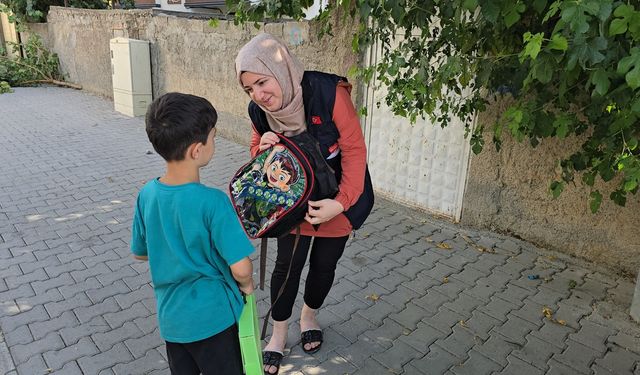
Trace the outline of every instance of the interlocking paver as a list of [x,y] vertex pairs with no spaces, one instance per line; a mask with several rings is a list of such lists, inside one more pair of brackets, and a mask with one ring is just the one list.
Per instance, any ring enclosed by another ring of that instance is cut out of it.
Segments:
[[414,330],[422,319],[429,314],[427,311],[416,305],[412,303],[408,303],[403,310],[399,312],[390,314],[389,317],[398,323],[410,330]]
[[373,324],[368,320],[363,317],[359,316],[354,316],[347,320],[342,323],[332,326],[335,331],[348,340],[354,343],[358,340],[358,337],[364,333],[364,332],[373,328]]
[[571,340],[567,340],[567,348],[560,354],[557,353],[553,355],[552,359],[556,360],[577,370],[583,373],[588,373],[591,366],[596,358],[603,355],[605,351],[597,351],[578,342]]
[[39,306],[34,306],[28,310],[15,315],[5,316],[0,318],[0,325],[2,328],[3,332],[10,332],[15,329],[23,325],[27,325],[31,323],[38,322],[43,322],[49,320],[50,318],[45,309],[42,305],[37,305]]
[[607,350],[605,345],[608,338],[616,332],[613,329],[596,324],[584,318],[580,323],[580,328],[578,332],[574,334],[570,334],[569,338],[574,341],[578,342],[591,348],[598,352],[603,352]]
[[138,301],[142,298],[137,299],[131,303],[125,302],[127,306],[123,306],[120,299],[125,298],[122,296],[126,296],[131,293],[132,293],[128,286],[121,280],[116,280],[113,284],[104,286],[98,281],[99,286],[101,287],[88,289],[85,293],[94,304],[102,302],[106,299],[110,297],[114,297],[114,298],[121,308],[127,308],[137,301]]
[[532,335],[528,335],[526,338],[526,342],[522,348],[515,350],[510,354],[534,366],[543,371],[548,370],[548,360],[555,354],[559,354],[562,350]]
[[491,330],[495,327],[499,326],[503,323],[501,321],[490,316],[484,313],[478,309],[473,312],[468,320],[464,321],[464,325],[473,335],[485,340],[489,338]]
[[363,335],[369,338],[374,342],[384,347],[389,348],[393,346],[393,341],[400,337],[404,332],[405,328],[396,322],[390,319],[385,319],[383,323],[377,327],[373,329],[365,331]]
[[409,364],[425,374],[444,374],[448,369],[457,364],[460,364],[460,360],[450,353],[449,353],[435,344],[430,347],[429,352],[424,357],[411,360]]
[[[507,358],[512,351],[521,347],[518,343],[513,342],[499,334],[492,334],[487,340],[481,343],[478,343],[472,348],[476,351],[482,354],[486,357],[503,366],[507,366],[508,364]],[[519,374],[521,373],[515,372],[512,374]]]
[[17,365],[27,362],[31,357],[39,355],[52,350],[59,350],[64,348],[65,346],[60,336],[56,333],[51,333],[43,338],[23,345],[15,345],[9,348],[11,354],[14,360]]
[[511,314],[507,315],[507,321],[501,326],[492,330],[499,333],[508,339],[520,345],[524,345],[525,341],[525,336],[534,329],[536,328],[535,324],[529,322],[523,319]]
[[413,359],[419,356],[419,352],[412,347],[397,339],[388,350],[375,356],[376,360],[378,361],[386,367],[400,373],[403,366]]
[[48,366],[52,369],[56,370],[62,368],[67,363],[76,360],[80,358],[97,354],[99,350],[90,338],[85,337],[79,340],[76,344],[64,347],[60,350],[47,352],[43,354],[43,356]]
[[[367,223],[352,238],[336,271],[335,285],[317,317],[326,334],[322,351],[310,356],[302,353],[297,322],[300,313],[302,290],[295,307],[281,374],[378,374],[389,373],[454,375],[491,373],[516,374],[561,373],[640,374],[640,327],[629,320],[627,309],[633,293],[633,279],[590,269],[563,255],[552,254],[527,242],[487,231],[464,228],[379,199]],[[128,246],[133,201],[144,182],[162,172],[163,164],[146,139],[142,118],[129,118],[113,111],[111,102],[82,92],[48,87],[21,89],[0,97],[3,125],[0,129],[0,140],[11,140],[0,147],[0,156],[5,166],[0,187],[0,329],[14,365],[4,371],[11,375],[28,375],[40,373],[118,375],[140,373],[168,375],[164,344],[159,336],[147,263],[132,260]],[[248,156],[246,147],[219,138],[213,163],[202,171],[203,182],[224,189],[229,178]],[[269,299],[267,292],[257,291],[260,313],[266,312]],[[268,271],[275,260],[275,242],[270,241]],[[544,306],[551,310],[553,321],[543,315]]]
[[13,374],[46,374],[48,367],[44,361],[41,355],[33,355],[25,362],[21,363],[16,366],[16,372]]
[[542,371],[522,360],[514,356],[509,356],[507,359],[508,365],[499,373],[507,375],[514,374],[541,375],[546,373]]
[[545,374],[558,375],[569,375],[586,374],[589,372],[582,372],[575,369],[567,365],[557,361],[552,358],[549,362],[550,369]]
[[469,358],[465,362],[460,365],[453,367],[452,372],[458,375],[487,375],[499,370],[503,367],[490,360],[477,352],[471,350],[469,353]]

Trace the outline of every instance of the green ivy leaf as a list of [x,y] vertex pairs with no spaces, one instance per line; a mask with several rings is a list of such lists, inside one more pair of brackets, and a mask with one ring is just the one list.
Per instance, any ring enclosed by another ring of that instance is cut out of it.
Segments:
[[602,96],[603,96],[608,92],[610,85],[609,73],[603,69],[598,69],[593,73],[591,77],[591,81],[595,86],[595,92]]
[[611,23],[609,29],[609,35],[612,36],[623,34],[628,31],[636,41],[640,38],[640,12],[636,11],[635,10],[633,5],[626,4],[622,4],[616,8],[613,14],[615,18]]
[[582,180],[585,184],[589,186],[593,186],[595,182],[595,176],[596,176],[594,172],[587,172],[582,175]]
[[628,180],[630,181],[626,181],[624,185],[624,190],[628,192],[632,191],[638,187],[638,181],[636,180]]
[[628,21],[623,19],[614,19],[611,23],[609,29],[609,34],[610,36],[614,36],[619,34],[623,34],[627,31],[628,27]]
[[542,43],[544,36],[542,32],[535,34],[531,34],[530,32],[526,32],[523,36],[523,41],[525,42],[525,46],[519,57],[521,64],[528,56],[533,60],[535,60],[540,52]]
[[546,23],[549,19],[555,16],[558,12],[562,3],[560,0],[556,0],[558,1],[555,1],[550,5],[549,10],[545,15],[542,21],[542,23]]
[[553,124],[556,130],[556,135],[561,139],[565,138],[569,132],[570,127],[573,123],[573,120],[571,116],[567,114],[561,114],[557,116],[554,121]]
[[598,15],[600,8],[600,4],[598,0],[589,0],[585,1],[568,1],[563,4],[564,8],[561,12],[561,19],[568,24],[569,24],[571,29],[577,34],[581,34],[586,33],[589,29],[589,25],[588,21],[594,16]]
[[547,4],[547,0],[534,0],[533,5],[532,5],[534,10],[538,13],[542,13],[544,10]]
[[478,1],[476,0],[464,0],[462,5],[463,7],[464,8],[470,11],[474,11],[477,7],[478,5]]
[[556,33],[552,37],[548,45],[548,49],[555,50],[566,51],[568,47],[568,42],[566,38],[560,34]]
[[496,1],[491,0],[487,0],[481,7],[481,11],[483,15],[487,20],[493,24],[496,24],[500,13],[500,9]]
[[640,87],[640,47],[633,47],[630,52],[630,55],[623,58],[619,61],[617,68],[617,74],[625,74],[625,79],[630,88],[635,89]]
[[610,199],[620,206],[625,206],[626,202],[626,192],[621,190],[616,190],[610,194]]
[[595,214],[599,209],[602,201],[602,194],[597,190],[590,193],[590,206],[591,212]]
[[552,195],[554,199],[558,198],[564,189],[564,182],[560,181],[553,181],[550,185],[550,192]]
[[505,24],[508,29],[521,19],[521,13],[525,12],[526,6],[518,0],[512,4],[507,5],[507,9],[503,9],[504,19]]
[[532,77],[536,79],[540,82],[544,84],[549,83],[552,78],[554,70],[554,65],[548,61],[544,60],[538,60],[533,67],[532,72]]

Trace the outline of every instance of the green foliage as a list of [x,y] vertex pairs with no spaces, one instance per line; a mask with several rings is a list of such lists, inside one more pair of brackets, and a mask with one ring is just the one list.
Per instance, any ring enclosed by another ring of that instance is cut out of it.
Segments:
[[0,12],[10,13],[10,17],[13,21],[17,20],[27,22],[45,22],[48,11],[51,6],[59,6],[90,9],[104,9],[113,8],[114,4],[118,4],[123,8],[133,8],[133,0],[123,0],[119,1],[115,0],[0,0]]
[[[637,194],[640,178],[640,163],[638,141],[640,134],[640,7],[638,1],[592,0],[336,0],[319,19],[324,25],[321,30],[330,30],[328,12],[338,11],[355,18],[360,25],[351,45],[361,52],[377,40],[382,52],[376,66],[358,68],[357,73],[364,80],[376,79],[388,87],[386,102],[396,115],[405,116],[412,121],[425,117],[445,127],[456,116],[466,125],[473,151],[477,153],[483,149],[482,126],[472,129],[475,113],[484,111],[490,99],[510,94],[514,99],[513,104],[503,112],[493,126],[493,142],[499,150],[504,130],[521,142],[528,141],[534,148],[546,138],[566,139],[578,135],[586,139],[579,150],[559,162],[562,170],[561,180],[551,183],[550,192],[555,198],[561,194],[566,184],[575,182],[575,174],[581,174],[584,185],[593,186],[598,178],[608,183],[609,198],[619,205],[625,205],[628,194]],[[234,0],[226,0],[230,5],[239,4],[236,23],[286,15],[298,18],[303,14],[304,2],[266,1],[257,6]],[[589,196],[593,213],[600,209],[603,193],[593,189]]]
[[4,81],[0,81],[0,94],[9,93],[13,92],[12,88],[11,87],[8,82]]
[[36,34],[32,34],[25,44],[10,43],[12,49],[17,50],[22,49],[24,57],[12,57],[4,54],[4,50],[0,47],[0,81],[4,82],[7,86],[21,86],[44,82],[62,81],[62,77],[59,71],[59,63],[57,55],[48,51],[44,48],[40,39]]

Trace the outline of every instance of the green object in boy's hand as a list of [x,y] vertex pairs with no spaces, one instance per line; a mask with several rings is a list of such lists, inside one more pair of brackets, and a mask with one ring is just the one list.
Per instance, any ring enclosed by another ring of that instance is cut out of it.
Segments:
[[240,345],[242,356],[244,371],[245,375],[263,375],[263,366],[260,333],[258,322],[257,307],[254,294],[245,296],[246,303],[244,307],[238,323],[238,328]]

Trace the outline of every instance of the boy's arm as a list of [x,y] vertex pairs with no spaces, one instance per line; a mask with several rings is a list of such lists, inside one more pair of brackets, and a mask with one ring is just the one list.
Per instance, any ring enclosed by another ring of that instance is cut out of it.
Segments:
[[233,277],[238,283],[240,290],[246,294],[251,294],[253,291],[253,281],[252,276],[253,268],[250,259],[247,257],[254,252],[254,248],[243,229],[232,205],[227,195],[218,190],[214,190],[215,194],[214,198],[219,203],[213,212],[214,216],[211,220],[212,226],[211,230],[212,242],[215,248],[230,268]]
[[253,268],[251,260],[247,257],[246,257],[235,263],[230,266],[231,271],[234,278],[238,283],[239,289],[244,293],[248,295],[253,293],[254,289],[253,274]]
[[131,239],[130,248],[134,258],[138,260],[147,261],[148,259],[146,237],[145,232],[145,227],[141,212],[140,203],[140,197],[137,197],[136,204],[132,221],[132,235]]

